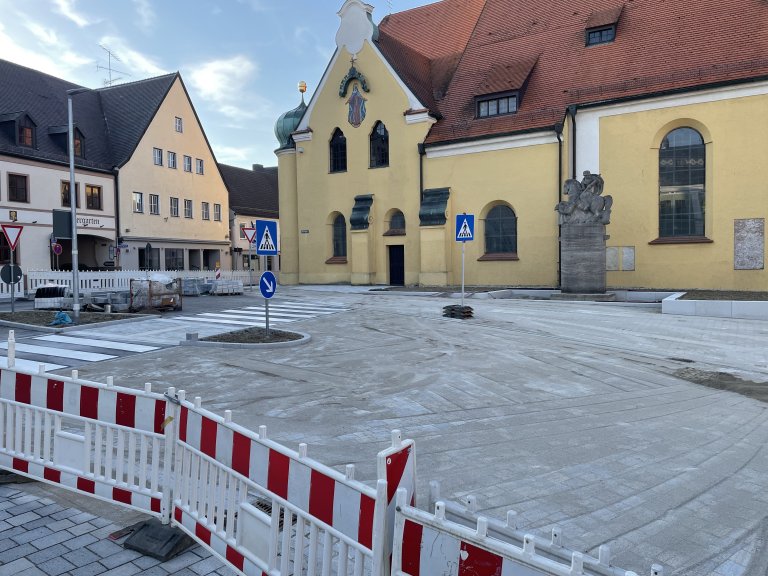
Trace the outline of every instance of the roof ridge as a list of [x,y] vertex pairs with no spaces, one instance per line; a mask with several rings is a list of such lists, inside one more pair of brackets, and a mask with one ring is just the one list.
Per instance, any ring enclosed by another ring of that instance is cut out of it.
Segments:
[[114,89],[131,86],[143,83],[165,79],[171,77],[175,77],[180,74],[178,71],[170,73],[164,74],[148,78],[137,80],[130,82],[122,83],[111,86],[107,86],[95,89],[93,90],[96,92],[105,92],[109,90]]
[[78,88],[89,88],[87,87],[61,78],[53,75],[10,60],[0,58],[0,63],[4,62],[13,66],[24,69],[39,75],[44,76],[55,81],[71,85]]

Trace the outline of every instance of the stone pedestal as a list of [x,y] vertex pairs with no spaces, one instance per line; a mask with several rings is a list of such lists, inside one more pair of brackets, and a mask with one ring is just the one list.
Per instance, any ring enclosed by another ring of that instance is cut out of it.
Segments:
[[591,223],[578,224],[572,223],[563,225],[561,229],[561,292],[566,293],[604,293],[606,288],[606,259],[605,224]]

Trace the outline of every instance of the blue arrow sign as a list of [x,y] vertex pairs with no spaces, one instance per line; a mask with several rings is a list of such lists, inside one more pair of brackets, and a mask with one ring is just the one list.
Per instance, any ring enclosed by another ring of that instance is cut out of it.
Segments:
[[462,214],[460,215],[456,215],[456,242],[462,242],[470,241],[474,240],[474,214]]
[[261,274],[259,285],[260,291],[262,295],[265,299],[271,299],[275,295],[277,287],[277,283],[275,275],[270,271],[266,271]]
[[256,255],[278,255],[277,225],[277,221],[259,220],[255,221],[256,234],[254,238],[254,242],[256,246]]

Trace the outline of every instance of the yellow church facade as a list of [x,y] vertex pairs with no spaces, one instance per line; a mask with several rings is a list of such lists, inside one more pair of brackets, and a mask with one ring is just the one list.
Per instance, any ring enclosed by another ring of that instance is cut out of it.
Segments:
[[[560,228],[555,206],[564,199],[563,185],[587,171],[601,174],[614,205],[606,229],[606,276],[608,288],[765,290],[768,283],[764,262],[768,185],[768,62],[750,57],[761,53],[761,37],[741,41],[759,44],[742,47],[739,61],[727,61],[715,48],[678,46],[671,38],[686,38],[685,30],[670,31],[666,49],[658,22],[648,6],[589,0],[567,3],[578,16],[565,24],[554,21],[560,2],[511,21],[508,0],[448,0],[385,17],[378,26],[373,23],[373,7],[358,0],[347,0],[341,8],[336,51],[311,99],[277,121],[282,284],[456,285],[461,283],[462,243],[456,241],[456,215],[475,216],[474,239],[463,245],[466,284],[557,288],[560,284]],[[520,24],[527,19],[541,22],[541,32]],[[661,49],[673,63],[659,68],[659,53]],[[742,26],[748,27],[750,1],[745,3]],[[674,0],[672,11],[686,12],[686,3]],[[710,20],[693,20],[686,25],[701,28]],[[675,51],[694,56],[685,64]]]

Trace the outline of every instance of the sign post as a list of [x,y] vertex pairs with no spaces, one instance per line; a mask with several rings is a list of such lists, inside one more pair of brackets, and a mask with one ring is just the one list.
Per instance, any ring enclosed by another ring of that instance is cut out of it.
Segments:
[[252,292],[253,288],[252,267],[252,248],[253,244],[256,234],[256,228],[242,228],[243,232],[247,239],[249,244],[248,251],[249,280],[249,288]]
[[464,213],[460,215],[456,215],[456,241],[461,242],[462,248],[461,301],[461,306],[464,307],[465,270],[465,242],[474,240],[474,215]]
[[261,294],[265,299],[265,324],[266,336],[268,339],[270,334],[269,321],[269,300],[275,295],[277,284],[276,278],[271,271],[264,271],[261,276],[259,285]]
[[10,261],[11,311],[13,314],[15,311],[15,285],[18,280],[14,273],[15,269],[14,260],[14,253],[20,236],[23,229],[22,225],[3,224],[2,229],[8,242],[10,249]]

